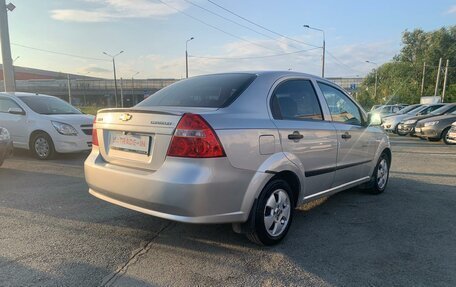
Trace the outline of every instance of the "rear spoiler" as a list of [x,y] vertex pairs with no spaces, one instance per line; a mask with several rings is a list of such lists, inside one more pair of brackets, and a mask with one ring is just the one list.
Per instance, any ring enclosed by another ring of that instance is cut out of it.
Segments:
[[180,116],[184,114],[181,112],[172,112],[168,111],[150,110],[138,109],[130,108],[109,108],[107,109],[102,109],[97,112],[98,113],[120,112],[131,113],[151,113],[155,114],[172,115]]

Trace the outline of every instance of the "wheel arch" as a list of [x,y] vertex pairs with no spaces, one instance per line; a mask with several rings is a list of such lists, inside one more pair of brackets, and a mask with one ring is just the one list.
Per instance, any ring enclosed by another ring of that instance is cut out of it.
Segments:
[[32,131],[30,134],[28,142],[29,142],[29,149],[32,150],[33,150],[32,147],[32,141],[35,135],[41,133],[43,133],[47,135],[51,140],[52,142],[53,140],[50,134],[47,132],[43,130],[39,129]]

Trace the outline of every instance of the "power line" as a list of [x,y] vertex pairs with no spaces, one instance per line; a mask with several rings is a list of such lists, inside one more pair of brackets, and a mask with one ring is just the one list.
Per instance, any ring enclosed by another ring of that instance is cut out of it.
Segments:
[[276,52],[276,51],[270,48],[251,41],[245,39],[215,26],[206,22],[183,11],[161,0],[156,0],[163,4],[176,11],[194,20],[212,28],[218,31],[233,37],[257,46],[266,49]]
[[337,62],[335,63],[338,64],[341,66],[345,67],[353,72],[358,73],[356,74],[360,74],[365,73],[354,69],[341,61],[330,52],[327,50],[326,49],[326,53]]
[[305,52],[313,50],[320,49],[321,48],[310,48],[312,49],[308,49],[291,52],[285,53],[276,54],[272,55],[259,56],[245,57],[220,57],[200,56],[196,56],[190,55],[188,56],[194,58],[209,59],[213,59],[232,60],[236,60],[255,59],[268,58],[272,57],[285,56],[289,55],[294,54]]
[[258,34],[273,40],[276,41],[281,40],[276,38],[275,38],[267,34],[251,28],[252,27],[247,26],[233,20],[215,12],[211,10],[197,4],[189,0],[184,0],[184,1],[201,9],[207,12],[223,19],[227,21],[235,24],[239,26],[254,32]]
[[267,31],[278,36],[282,37],[295,42],[305,45],[317,48],[321,48],[320,46],[309,44],[305,42],[289,37],[280,33],[274,31],[266,27],[256,23],[232,11],[210,0],[206,0],[209,2],[223,10],[249,23]]
[[103,62],[109,61],[109,60],[98,58],[89,57],[72,54],[61,52],[49,50],[33,47],[28,46],[20,44],[15,43],[11,43],[11,45],[12,45],[33,50],[55,54],[72,57],[77,58],[85,59],[90,60],[105,61]]

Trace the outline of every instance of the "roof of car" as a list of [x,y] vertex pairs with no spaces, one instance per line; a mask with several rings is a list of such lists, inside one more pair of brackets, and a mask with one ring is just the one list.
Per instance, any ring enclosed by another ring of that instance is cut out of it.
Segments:
[[0,92],[0,96],[11,97],[15,97],[32,96],[50,97],[54,97],[55,96],[40,94],[33,93],[21,92]]

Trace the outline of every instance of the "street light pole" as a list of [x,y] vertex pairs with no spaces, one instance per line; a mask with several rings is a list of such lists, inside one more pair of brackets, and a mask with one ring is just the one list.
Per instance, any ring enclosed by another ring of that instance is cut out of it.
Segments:
[[191,39],[186,40],[186,47],[185,51],[186,63],[186,78],[188,78],[188,42],[194,39],[194,37],[189,38]]
[[3,74],[4,86],[5,92],[15,92],[15,78],[13,65],[13,61],[11,55],[10,39],[9,34],[8,22],[8,18],[7,11],[13,11],[16,7],[11,3],[6,5],[5,0],[1,0],[0,3],[0,37],[2,58],[3,68]]
[[371,64],[375,65],[376,66],[375,71],[375,80],[374,97],[376,100],[377,96],[377,90],[378,74],[378,64],[374,62],[366,60],[365,62]]
[[303,25],[304,28],[306,28],[322,32],[323,36],[322,51],[322,70],[321,74],[322,78],[324,78],[325,70],[325,31],[322,29],[317,28],[309,26],[310,25]]
[[105,52],[102,53],[112,58],[113,68],[114,79],[115,89],[115,99],[116,105],[114,106],[118,107],[117,92],[117,83],[116,74],[115,57],[117,56],[124,52],[123,50],[118,53],[114,55],[111,55]]

